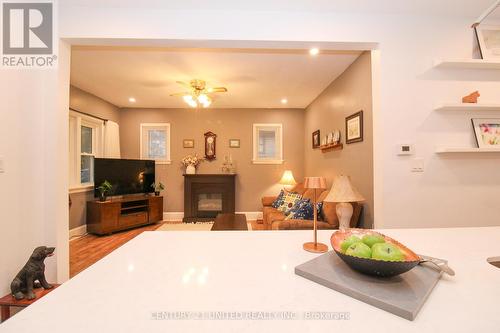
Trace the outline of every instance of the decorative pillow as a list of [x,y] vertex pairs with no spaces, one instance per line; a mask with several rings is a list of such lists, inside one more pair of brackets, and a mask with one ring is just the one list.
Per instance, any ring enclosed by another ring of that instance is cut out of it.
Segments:
[[294,192],[286,192],[283,198],[283,202],[277,209],[282,212],[286,215],[288,215],[289,211],[294,207],[296,203],[302,199],[302,195]]
[[310,201],[310,199],[300,199],[290,211],[288,215],[286,216],[285,220],[292,219],[307,219],[310,215],[310,219],[314,218],[313,217],[313,212],[312,205]]
[[323,202],[319,202],[315,205],[317,205],[317,220],[319,221],[323,221]]
[[280,193],[275,200],[271,205],[273,208],[277,209],[283,204],[283,200],[285,195],[284,189],[283,191],[282,189]]
[[[292,209],[289,214],[284,220],[290,219],[313,220],[314,218],[313,204],[311,203],[309,199],[301,199]],[[317,206],[317,220],[320,221],[322,220],[320,212],[321,213],[323,202],[316,203]]]

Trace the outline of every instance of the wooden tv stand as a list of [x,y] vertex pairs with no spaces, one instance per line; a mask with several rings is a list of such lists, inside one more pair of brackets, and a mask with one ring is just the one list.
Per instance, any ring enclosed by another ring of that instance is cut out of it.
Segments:
[[98,201],[88,201],[86,217],[87,231],[94,234],[103,235],[135,227],[158,222],[163,220],[163,196],[157,196],[139,195],[141,196],[130,196],[113,198],[104,202]]

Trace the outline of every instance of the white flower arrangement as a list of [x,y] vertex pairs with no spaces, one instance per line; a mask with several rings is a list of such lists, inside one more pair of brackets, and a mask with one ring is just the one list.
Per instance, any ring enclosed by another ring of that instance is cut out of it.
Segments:
[[200,163],[204,161],[204,158],[199,157],[195,154],[196,155],[188,155],[183,158],[182,157],[181,163],[186,167],[190,165],[197,167]]

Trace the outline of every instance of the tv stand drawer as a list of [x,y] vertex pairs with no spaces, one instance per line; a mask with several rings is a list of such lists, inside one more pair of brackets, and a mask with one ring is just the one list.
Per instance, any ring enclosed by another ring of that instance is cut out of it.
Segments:
[[120,215],[118,223],[120,229],[123,228],[131,227],[137,225],[144,224],[148,222],[148,213],[146,212],[134,212],[136,213],[124,214]]

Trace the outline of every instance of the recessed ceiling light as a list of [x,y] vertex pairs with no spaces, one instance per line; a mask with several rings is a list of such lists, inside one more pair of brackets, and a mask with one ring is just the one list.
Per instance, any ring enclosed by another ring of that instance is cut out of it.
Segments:
[[135,103],[136,101],[137,100],[133,97],[130,97],[129,100],[130,103]]
[[286,98],[282,98],[284,99],[281,99],[281,103],[283,104],[287,104],[288,100]]
[[319,49],[317,48],[311,48],[309,51],[310,55],[314,56],[319,54]]

